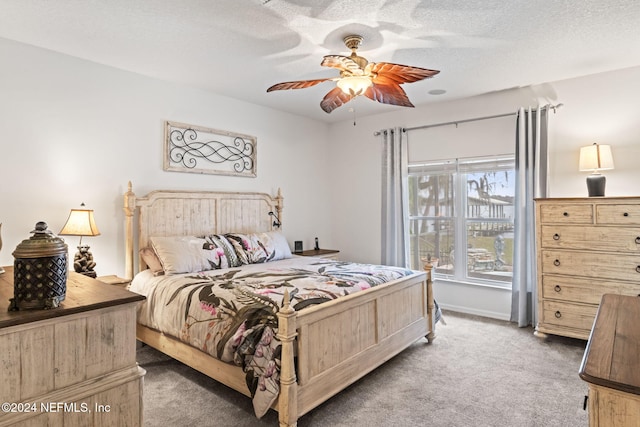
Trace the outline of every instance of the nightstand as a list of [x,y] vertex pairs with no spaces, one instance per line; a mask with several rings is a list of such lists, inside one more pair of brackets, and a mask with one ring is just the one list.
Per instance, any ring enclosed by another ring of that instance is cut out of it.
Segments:
[[305,250],[301,252],[293,252],[294,255],[323,258],[333,260],[338,260],[337,255],[339,252],[339,250],[325,249],[320,249],[316,250],[312,249],[310,250]]
[[98,280],[106,284],[117,286],[124,288],[125,288],[130,284],[131,280],[122,278],[115,275],[109,275],[105,276],[100,276],[95,279]]

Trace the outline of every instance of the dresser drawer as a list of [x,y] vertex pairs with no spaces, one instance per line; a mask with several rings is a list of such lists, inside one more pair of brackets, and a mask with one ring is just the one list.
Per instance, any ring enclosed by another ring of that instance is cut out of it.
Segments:
[[540,227],[541,241],[541,247],[546,248],[579,249],[599,251],[611,251],[618,252],[623,251],[633,253],[640,253],[640,228],[607,227],[587,226],[588,225],[576,226],[544,225]]
[[575,224],[593,224],[594,215],[593,214],[593,205],[589,204],[541,204],[539,207],[539,219],[540,223]]
[[640,283],[640,255],[605,254],[592,252],[583,252],[567,250],[542,250],[541,257],[542,274],[556,274],[594,278],[620,280]]
[[597,305],[586,305],[549,301],[544,300],[543,303],[543,323],[552,325],[585,330],[589,331],[592,327],[598,307]]
[[605,281],[598,278],[576,278],[563,276],[545,275],[542,278],[542,297],[546,299],[553,299],[563,301],[576,302],[599,305],[603,294],[619,294],[623,295],[636,296],[640,295],[640,284],[636,285],[611,281]]
[[628,225],[640,225],[640,205],[620,204],[618,205],[596,205],[596,222],[599,224]]

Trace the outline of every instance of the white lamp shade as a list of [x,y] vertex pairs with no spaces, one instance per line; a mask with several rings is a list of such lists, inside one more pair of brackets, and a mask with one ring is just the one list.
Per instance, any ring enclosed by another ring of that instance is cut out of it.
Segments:
[[66,222],[59,234],[61,235],[84,236],[98,236],[100,233],[94,219],[93,210],[81,209],[72,209]]
[[365,90],[373,84],[370,78],[365,76],[347,76],[349,77],[344,77],[337,81],[337,85],[344,93],[349,94],[354,96],[363,94]]
[[609,170],[614,169],[614,164],[610,145],[601,145],[595,143],[592,145],[580,148],[579,171],[588,171]]

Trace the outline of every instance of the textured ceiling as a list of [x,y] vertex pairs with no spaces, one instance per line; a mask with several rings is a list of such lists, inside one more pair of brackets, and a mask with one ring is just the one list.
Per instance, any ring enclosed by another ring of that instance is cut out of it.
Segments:
[[[358,53],[373,62],[390,62],[440,70],[434,78],[402,86],[415,105],[454,99],[640,65],[640,3],[636,0],[595,1],[591,0],[450,0],[444,1],[394,0],[0,0],[0,37],[10,39],[153,77],[203,88],[224,95],[329,122],[350,119],[352,106],[359,116],[393,111],[404,107],[383,105],[361,97],[328,114],[320,109],[321,98],[334,86],[330,81],[311,88],[265,93],[268,87],[277,82],[338,76],[338,70],[320,67],[322,56],[329,54],[349,54],[342,41],[344,36],[356,33],[365,38]],[[434,91],[447,91],[440,95],[429,94]]]

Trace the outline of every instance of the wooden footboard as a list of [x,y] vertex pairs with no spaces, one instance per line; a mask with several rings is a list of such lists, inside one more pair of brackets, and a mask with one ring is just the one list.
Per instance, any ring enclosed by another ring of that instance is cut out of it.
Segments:
[[[297,426],[297,419],[384,363],[422,337],[430,341],[434,338],[433,306],[431,271],[420,273],[336,300],[296,312],[287,304],[280,312],[278,337],[282,343],[280,394],[274,407],[279,413],[280,426]],[[138,324],[137,339],[214,379],[250,397],[245,381],[245,375],[241,368],[218,360],[199,350],[154,330]]]
[[[297,332],[297,381],[292,386],[296,392],[283,393],[287,386],[282,383],[279,405],[281,426],[294,426],[298,418],[384,363],[422,337],[434,337],[432,314],[428,303],[431,298],[430,275],[423,273],[417,274],[304,310],[295,316]],[[283,373],[286,365],[284,359],[293,358],[293,344],[289,349],[283,340]],[[284,318],[279,318],[279,328],[283,325]],[[298,407],[294,415],[291,406]]]

